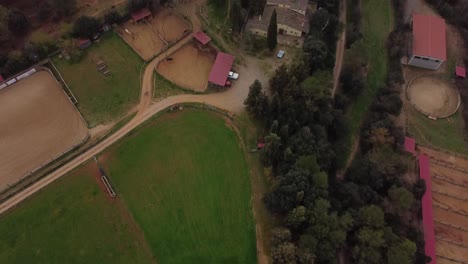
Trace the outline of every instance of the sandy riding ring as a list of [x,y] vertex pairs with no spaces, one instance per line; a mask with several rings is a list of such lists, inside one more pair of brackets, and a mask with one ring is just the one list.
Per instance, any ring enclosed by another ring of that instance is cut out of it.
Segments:
[[407,87],[407,98],[415,109],[425,115],[429,118],[434,119],[446,118],[454,114],[458,110],[461,101],[459,92],[450,82],[440,77],[433,75],[420,75],[411,80]]

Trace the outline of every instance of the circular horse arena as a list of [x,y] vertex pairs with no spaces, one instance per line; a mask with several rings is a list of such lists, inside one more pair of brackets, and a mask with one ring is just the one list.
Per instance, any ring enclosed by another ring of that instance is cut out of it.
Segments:
[[430,118],[436,119],[449,117],[457,111],[460,104],[460,95],[456,88],[447,81],[439,77],[432,75],[422,75],[411,80],[407,87],[407,96],[413,107],[420,112]]

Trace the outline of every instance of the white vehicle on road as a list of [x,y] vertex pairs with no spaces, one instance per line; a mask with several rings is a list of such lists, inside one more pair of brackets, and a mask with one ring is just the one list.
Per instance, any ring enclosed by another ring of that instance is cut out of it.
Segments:
[[228,75],[229,80],[230,79],[237,80],[239,76],[239,74],[232,71],[230,71]]

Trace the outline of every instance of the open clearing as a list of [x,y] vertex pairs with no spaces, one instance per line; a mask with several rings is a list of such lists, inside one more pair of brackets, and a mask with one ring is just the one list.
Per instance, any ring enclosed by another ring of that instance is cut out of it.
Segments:
[[458,157],[443,153],[419,146],[419,150],[430,157],[431,161],[430,166],[432,181],[433,210],[435,227],[437,261],[448,262],[447,258],[462,261],[468,259],[468,158]]
[[413,79],[409,84],[407,88],[407,96],[414,107],[424,115],[436,118],[445,118],[455,113],[459,106],[460,102],[460,97],[456,88],[451,85],[447,81],[435,76],[424,75]]
[[117,194],[116,198],[110,199],[97,179],[97,166],[92,161],[57,181],[30,200],[2,216],[0,223],[0,263],[148,263],[156,261],[160,263],[256,263],[255,227],[252,214],[249,170],[237,135],[225,120],[212,112],[185,109],[181,112],[168,114],[152,119],[101,156],[99,160],[104,167]]
[[190,30],[190,26],[182,19],[169,10],[165,9],[160,11],[151,18],[146,19],[136,24],[131,19],[118,29],[119,33],[125,40],[139,55],[143,60],[147,61],[149,60],[161,52],[165,47],[169,45],[169,42],[174,42],[182,37],[187,32]]
[[121,212],[116,202],[111,202],[96,182],[96,166],[93,162],[62,178],[31,199],[27,201],[11,212],[1,217],[0,226],[0,233],[2,237],[0,241],[0,263],[18,264],[31,263],[80,263],[84,264],[93,263],[107,264],[151,263],[152,256],[144,251],[144,245],[134,228],[131,219]]
[[75,108],[63,91],[61,86],[48,71],[40,71],[0,91],[0,190],[14,183],[34,170],[54,159],[59,155],[82,143],[87,137],[88,129]]
[[[84,56],[80,62],[76,63],[72,63],[54,57],[53,61],[78,100],[78,107],[91,127],[120,118],[126,115],[131,108],[137,104],[139,97],[140,84],[139,80],[141,67],[143,62],[115,33],[110,33],[103,36],[102,40],[86,50]],[[111,76],[107,77],[97,70],[96,61],[102,60],[107,64],[108,68],[111,72]]]
[[236,133],[226,126],[225,121],[213,113],[196,110],[183,110],[182,112],[164,115],[146,124],[144,128],[117,146],[113,147],[103,158],[105,167],[109,174],[118,195],[124,201],[142,230],[158,262],[165,263],[256,263],[255,227],[252,216],[250,182],[248,168]]
[[210,72],[216,56],[216,52],[214,48],[206,47],[202,48],[192,42],[184,46],[172,54],[167,56],[172,60],[164,60],[159,64],[157,65],[156,70],[165,78],[179,86],[193,91],[202,92],[206,90]]
[[[347,147],[338,158],[341,167],[344,167],[348,158],[352,151],[354,141],[355,141],[361,126],[362,121],[377,93],[379,88],[384,85],[387,72],[387,64],[388,59],[386,53],[381,51],[386,50],[386,46],[388,34],[392,31],[394,26],[392,9],[390,1],[361,0],[362,10],[362,26],[363,42],[369,59],[368,66],[368,72],[366,80],[366,85],[361,94],[350,107],[347,113],[347,118],[349,119],[350,129],[346,144],[342,144]],[[345,59],[344,64],[348,63]]]

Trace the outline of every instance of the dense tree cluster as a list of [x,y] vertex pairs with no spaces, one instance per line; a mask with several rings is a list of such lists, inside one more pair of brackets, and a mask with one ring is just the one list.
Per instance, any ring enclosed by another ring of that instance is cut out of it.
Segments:
[[278,28],[277,21],[277,14],[276,9],[275,9],[272,14],[270,20],[267,33],[267,45],[270,50],[274,50],[276,48],[277,44],[277,32]]
[[[334,50],[337,26],[329,32],[325,32],[336,17],[337,2],[333,1],[318,1],[324,8],[311,19],[311,31],[304,44],[305,57],[288,66],[283,65],[278,68],[268,84],[268,97],[258,81],[251,85],[249,95],[245,102],[248,111],[263,123],[266,131],[265,145],[260,154],[264,166],[270,167],[274,181],[273,188],[264,198],[265,205],[271,213],[282,219],[282,226],[272,232],[272,263],[335,263],[339,251],[353,259],[353,263],[425,263],[422,235],[417,227],[420,207],[420,200],[425,191],[424,180],[413,185],[404,180],[408,157],[402,153],[403,132],[393,122],[400,113],[402,105],[399,95],[403,79],[401,66],[397,62],[405,48],[403,41],[408,30],[397,15],[397,29],[390,34],[388,41],[389,70],[387,80],[379,91],[362,126],[360,152],[342,181],[335,178],[336,156],[339,150],[339,142],[348,132],[344,114],[347,104],[352,103],[364,87],[366,55],[353,57],[349,65],[345,66],[341,79],[344,95],[338,96],[333,100],[330,96],[331,70]],[[363,42],[357,39],[352,47],[358,55]],[[399,11],[401,0],[394,0],[394,8]]]

